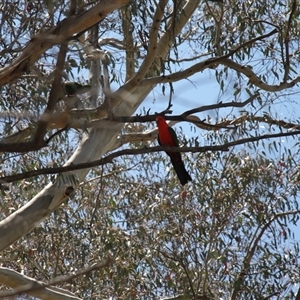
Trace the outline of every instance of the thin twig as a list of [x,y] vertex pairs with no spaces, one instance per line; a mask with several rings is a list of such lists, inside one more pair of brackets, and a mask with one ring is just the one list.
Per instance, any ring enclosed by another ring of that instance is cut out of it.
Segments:
[[45,141],[45,142],[47,146],[51,140],[56,136],[63,132],[64,131],[68,129],[68,126],[65,127],[57,131],[53,134]]
[[243,107],[252,102],[259,96],[259,93],[257,91],[255,94],[251,96],[246,100],[242,102],[234,102],[236,101],[228,102],[225,103],[221,102],[216,104],[208,105],[186,111],[179,116],[184,118],[192,114],[201,112],[209,110],[222,108],[231,107]]

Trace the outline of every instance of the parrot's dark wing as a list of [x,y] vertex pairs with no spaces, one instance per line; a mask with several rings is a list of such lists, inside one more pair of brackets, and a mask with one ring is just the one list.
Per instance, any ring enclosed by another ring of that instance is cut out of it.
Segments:
[[169,131],[173,139],[176,146],[179,147],[179,144],[178,139],[176,133],[171,126],[170,128],[169,126]]
[[161,147],[163,145],[161,144],[159,135],[158,133],[157,138],[158,142]]

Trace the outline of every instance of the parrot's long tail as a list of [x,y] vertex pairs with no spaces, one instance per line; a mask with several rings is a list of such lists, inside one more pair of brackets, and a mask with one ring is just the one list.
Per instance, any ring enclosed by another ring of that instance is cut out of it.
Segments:
[[174,154],[170,155],[171,161],[176,173],[181,184],[184,185],[188,183],[188,181],[192,181],[192,179],[188,172],[186,170],[180,154],[181,153],[172,153]]

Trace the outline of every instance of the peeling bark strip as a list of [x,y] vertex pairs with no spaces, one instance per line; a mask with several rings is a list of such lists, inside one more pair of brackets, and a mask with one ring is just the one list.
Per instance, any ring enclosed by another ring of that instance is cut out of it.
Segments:
[[43,53],[56,44],[59,44],[66,40],[75,34],[86,30],[102,20],[110,13],[129,2],[129,0],[102,0],[101,2],[90,9],[78,15],[72,16],[67,18],[61,22],[55,27],[47,31],[39,33],[37,36],[33,36],[21,55],[12,63],[7,67],[0,69],[0,86],[7,84],[21,75],[40,58]]

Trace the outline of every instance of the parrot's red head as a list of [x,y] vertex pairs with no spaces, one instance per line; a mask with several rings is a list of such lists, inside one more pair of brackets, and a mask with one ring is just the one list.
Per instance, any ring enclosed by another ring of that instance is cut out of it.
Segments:
[[157,124],[159,124],[166,123],[164,118],[161,116],[157,116],[156,119]]

